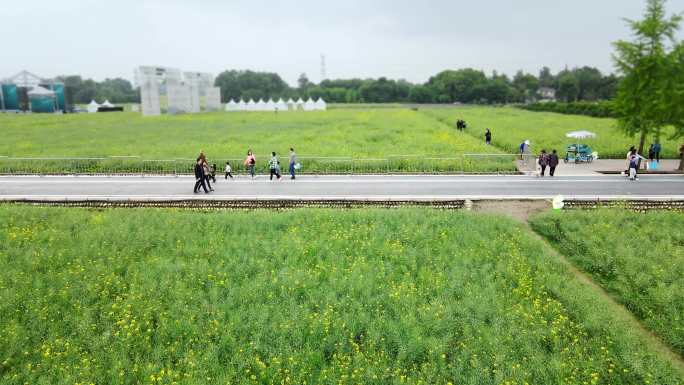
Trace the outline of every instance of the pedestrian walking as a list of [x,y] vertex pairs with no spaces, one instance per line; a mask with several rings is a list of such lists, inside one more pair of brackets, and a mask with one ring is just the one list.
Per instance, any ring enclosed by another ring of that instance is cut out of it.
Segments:
[[629,177],[630,164],[631,160],[631,156],[633,151],[636,151],[636,148],[633,146],[632,145],[626,155],[626,169],[623,173],[624,176],[625,174],[625,177]]
[[660,155],[662,147],[658,140],[656,142],[653,147],[654,153],[654,157],[657,163],[661,162],[660,161]]
[[629,162],[629,179],[633,181],[638,180],[638,170],[639,160],[641,159],[645,160],[646,159],[642,156],[638,154],[636,149],[634,149],[634,150],[630,152]]
[[485,141],[486,145],[491,145],[492,134],[489,128],[487,128],[485,134]]
[[274,175],[275,175],[279,181],[281,180],[281,176],[279,171],[279,167],[280,168],[278,159],[276,155],[276,152],[272,152],[272,156],[269,162],[270,179],[271,181]]
[[654,143],[649,146],[648,153],[648,157],[649,161],[653,161],[655,157]]
[[548,158],[549,174],[552,177],[554,177],[556,167],[557,167],[559,163],[559,159],[557,153],[557,152],[554,148]]
[[217,166],[216,164],[212,164],[210,167],[210,177],[215,184],[216,182],[216,172]]
[[657,168],[657,165],[655,159],[655,146],[653,143],[649,146],[648,153],[648,161],[645,168],[649,170]]
[[211,176],[210,168],[206,161],[202,164],[204,175],[204,179],[210,191],[214,191],[214,188],[212,187],[210,182]]
[[297,162],[296,154],[293,148],[290,148],[289,161],[289,170],[291,177],[290,179],[294,180],[295,178],[295,170],[296,160]]
[[250,174],[252,179],[256,178],[255,177],[255,168],[256,160],[254,155],[251,149],[249,149],[247,153],[247,156],[244,162],[244,167],[245,165],[247,169],[249,174]]
[[546,150],[542,149],[538,159],[539,166],[541,167],[541,171],[540,176],[543,177],[545,176],[545,172],[547,167],[549,164],[549,154],[547,154]]
[[227,180],[228,177],[230,177],[232,181],[233,178],[232,173],[232,168],[229,161],[226,162],[225,171],[225,179]]
[[194,193],[198,193],[201,185],[205,193],[209,193],[206,186],[203,166],[203,162],[199,156],[196,161],[194,169],[196,180],[194,187]]

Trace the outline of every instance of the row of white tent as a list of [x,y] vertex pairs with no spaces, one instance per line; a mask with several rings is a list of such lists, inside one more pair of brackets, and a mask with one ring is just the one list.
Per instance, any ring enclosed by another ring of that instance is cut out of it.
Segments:
[[262,98],[257,102],[251,99],[246,102],[241,99],[238,103],[231,99],[225,106],[225,110],[230,112],[235,111],[295,111],[299,110],[308,111],[318,111],[327,109],[327,103],[320,97],[316,102],[310,98],[306,101],[305,101],[300,98],[296,101],[292,99],[285,101],[282,98],[277,101],[270,99],[265,102]]
[[112,105],[107,99],[103,104],[99,104],[93,100],[91,100],[91,102],[86,106],[88,113],[94,113],[98,112],[99,107],[114,107],[113,103]]

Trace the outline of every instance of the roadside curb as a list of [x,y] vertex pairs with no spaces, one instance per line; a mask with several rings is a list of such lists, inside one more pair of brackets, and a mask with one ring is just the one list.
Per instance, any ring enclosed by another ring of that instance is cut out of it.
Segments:
[[[383,197],[379,196],[367,197],[333,197],[313,196],[303,197],[283,196],[253,197],[221,196],[208,197],[148,196],[137,197],[73,196],[68,197],[60,196],[0,196],[0,203],[42,206],[76,207],[102,209],[109,208],[167,208],[213,210],[252,209],[338,208],[370,208],[427,207],[452,210],[463,209],[468,211],[488,203],[499,203],[513,207],[527,204],[538,206],[542,202],[551,208],[551,197],[540,196],[536,197],[487,197],[483,196],[417,197]],[[674,197],[575,197],[564,199],[564,210],[611,208],[620,208],[642,212],[654,210],[667,210],[684,212],[684,196]]]

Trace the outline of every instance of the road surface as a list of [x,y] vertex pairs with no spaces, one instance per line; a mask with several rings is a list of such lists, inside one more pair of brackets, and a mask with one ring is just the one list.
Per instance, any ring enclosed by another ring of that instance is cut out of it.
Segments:
[[569,198],[603,198],[608,199],[625,198],[638,199],[643,198],[684,199],[684,175],[645,175],[638,181],[630,181],[618,175],[572,176],[542,178],[526,176],[300,176],[294,181],[284,178],[281,182],[269,181],[268,176],[260,176],[254,181],[243,175],[232,180],[219,179],[215,186],[216,191],[210,194],[193,194],[194,177],[143,177],[137,176],[117,177],[63,176],[8,176],[0,177],[0,200],[36,199],[53,200],[101,199],[122,200],[193,199],[365,199],[419,200],[432,199],[529,199],[551,198],[559,194]]

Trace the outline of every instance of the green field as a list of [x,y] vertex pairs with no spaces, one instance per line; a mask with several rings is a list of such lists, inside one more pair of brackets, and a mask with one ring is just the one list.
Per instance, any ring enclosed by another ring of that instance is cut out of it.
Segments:
[[[623,158],[628,146],[636,142],[615,129],[615,120],[524,111],[512,108],[478,107],[421,107],[419,111],[392,105],[336,108],[325,112],[271,113],[214,113],[176,116],[144,117],[137,113],[46,115],[26,115],[0,114],[0,123],[3,139],[0,143],[0,172],[161,172],[166,173],[191,172],[192,161],[202,149],[208,157],[219,165],[230,159],[237,173],[242,172],[242,161],[249,147],[257,154],[259,172],[267,172],[267,161],[272,150],[285,157],[291,145],[297,149],[305,173],[398,172],[510,172],[515,170],[513,156],[522,140],[531,139],[534,152],[556,148],[562,153],[569,141],[563,135],[569,131],[585,129],[598,133],[598,139],[586,141],[604,158]],[[674,141],[663,141],[663,157],[675,157],[678,146]],[[470,124],[465,134],[454,129],[454,120],[462,117]],[[494,146],[485,146],[483,142],[484,127],[493,129]],[[100,158],[75,160],[17,159],[11,158]]]
[[453,156],[467,152],[480,153],[489,150],[479,141],[466,135],[456,135],[450,127],[414,111],[406,109],[355,109],[300,113],[214,113],[191,115],[151,117],[144,118],[136,113],[85,114],[54,116],[44,115],[0,115],[3,137],[0,147],[0,155],[25,156],[78,156],[135,155],[156,159],[179,158],[192,158],[202,149],[213,157],[243,156],[249,147],[263,156],[273,151],[285,154],[291,145],[303,156],[336,156],[385,157],[391,155],[430,155]]
[[[184,166],[188,167],[187,159],[194,159],[202,148],[209,158],[220,163],[232,158],[234,166],[240,166],[248,147],[255,152],[260,166],[265,169],[271,150],[285,156],[291,146],[295,146],[304,166],[304,171],[381,171],[480,171],[515,170],[510,157],[477,157],[464,159],[463,153],[503,153],[498,150],[486,147],[478,140],[466,134],[456,133],[448,126],[427,116],[408,109],[352,109],[301,113],[217,113],[194,115],[150,117],[145,118],[135,113],[88,114],[55,116],[41,115],[0,115],[0,124],[4,137],[0,145],[0,155],[19,157],[74,157],[139,156],[143,159],[168,160],[185,159]],[[9,164],[14,168],[31,165],[31,161],[23,160]],[[108,164],[117,163],[124,162],[119,158]],[[441,160],[426,157],[450,158]]]
[[555,244],[574,263],[588,273],[649,327],[684,357],[684,216],[680,213],[651,213],[643,214],[624,211],[576,211],[547,214],[534,218],[532,222],[533,227]]
[[[527,139],[531,140],[533,152],[537,153],[544,149],[548,151],[555,149],[564,155],[566,146],[573,142],[564,135],[570,131],[587,130],[597,134],[596,138],[581,141],[590,145],[594,151],[598,152],[600,158],[613,159],[623,159],[631,145],[638,146],[638,138],[630,138],[617,129],[617,125],[614,119],[540,112],[531,112],[509,107],[490,108],[484,107],[460,107],[458,108],[444,108],[420,109],[426,114],[451,124],[460,118],[466,120],[469,126],[466,132],[484,142],[485,128],[491,128],[493,135],[493,145],[508,153],[517,153],[520,143]],[[668,130],[661,137],[662,151],[660,155],[664,158],[679,158],[679,147],[682,142],[667,139],[673,132]],[[653,139],[647,138],[646,149]]]
[[0,383],[237,384],[357,384],[682,384],[684,378],[626,321],[612,313],[603,298],[580,282],[521,225],[505,218],[426,209],[253,211],[202,213],[156,209],[91,210],[2,205],[0,215]]

